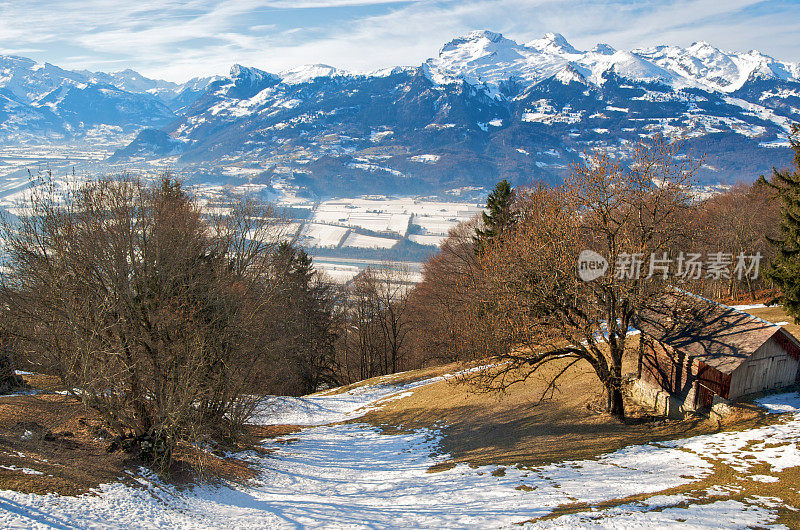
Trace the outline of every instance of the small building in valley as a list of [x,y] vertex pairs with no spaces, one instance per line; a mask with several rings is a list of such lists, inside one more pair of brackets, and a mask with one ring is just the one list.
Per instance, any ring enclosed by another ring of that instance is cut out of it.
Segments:
[[667,414],[711,408],[719,399],[732,400],[753,393],[794,385],[800,376],[800,341],[782,327],[731,307],[692,296],[688,305],[670,299],[661,310],[644,311],[639,317],[637,327],[641,330],[638,375],[639,394],[649,394],[651,403],[656,395],[667,398],[656,409]]

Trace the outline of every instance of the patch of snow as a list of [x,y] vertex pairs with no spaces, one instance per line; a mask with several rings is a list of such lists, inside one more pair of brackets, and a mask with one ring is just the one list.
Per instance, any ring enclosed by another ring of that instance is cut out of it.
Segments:
[[394,134],[394,132],[390,130],[384,131],[371,131],[370,136],[370,141],[374,143],[380,142],[388,138]]
[[24,467],[20,467],[13,465],[0,465],[0,469],[15,471],[19,471],[24,474],[33,475],[43,475],[44,473],[39,471]]
[[746,311],[752,309],[766,308],[768,306],[764,304],[746,304],[742,305],[738,305],[730,306],[733,308],[742,311]]
[[435,163],[439,161],[441,157],[440,155],[432,154],[423,154],[421,155],[416,155],[411,157],[410,160],[414,162],[423,163]]
[[442,130],[453,128],[456,126],[454,123],[448,123],[440,124],[436,123],[432,123],[425,126],[425,129]]
[[382,400],[429,384],[447,380],[463,373],[459,372],[455,374],[440,376],[399,385],[391,384],[391,376],[384,377],[386,383],[359,386],[348,391],[336,394],[325,392],[302,397],[276,396],[268,399],[264,404],[262,415],[254,422],[263,425],[293,425],[316,426],[345,421],[361,417],[378,406]]
[[662,507],[656,510],[634,503],[590,513],[585,512],[561,516],[554,519],[535,523],[527,527],[536,529],[559,528],[688,528],[698,530],[713,530],[721,528],[744,529],[763,526],[773,522],[778,518],[776,513],[763,507],[750,505],[734,500],[724,500],[708,504]]
[[386,172],[399,177],[405,177],[405,175],[400,171],[388,167],[367,163],[353,162],[348,164],[348,167],[356,169],[360,169],[366,171],[372,172],[372,173],[381,171]]
[[680,448],[721,460],[739,472],[746,472],[754,465],[761,463],[768,464],[773,472],[779,472],[786,468],[800,466],[800,450],[796,442],[800,424],[800,397],[795,393],[768,396],[758,399],[758,403],[772,413],[792,412],[796,415],[786,422],[738,432],[725,432],[669,442],[663,442],[661,446]]
[[766,483],[775,483],[779,481],[779,478],[774,476],[768,475],[750,475],[750,478],[755,481]]
[[768,412],[773,413],[785,413],[789,412],[796,413],[800,413],[800,401],[797,394],[789,393],[782,393],[763,397],[756,400],[759,405],[767,409]]

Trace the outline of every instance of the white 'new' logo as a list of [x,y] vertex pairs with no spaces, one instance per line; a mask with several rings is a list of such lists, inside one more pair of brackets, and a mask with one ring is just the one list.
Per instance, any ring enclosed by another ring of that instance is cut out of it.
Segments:
[[581,280],[588,282],[592,281],[604,275],[608,268],[608,261],[601,255],[591,250],[583,250],[578,258],[578,274]]

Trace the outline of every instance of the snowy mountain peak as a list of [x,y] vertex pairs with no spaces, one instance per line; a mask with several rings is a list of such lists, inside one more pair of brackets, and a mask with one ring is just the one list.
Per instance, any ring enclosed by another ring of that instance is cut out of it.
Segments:
[[34,60],[27,58],[19,56],[11,55],[0,55],[0,67],[7,68],[18,68],[23,67],[28,68],[32,67],[37,64]]
[[721,51],[706,41],[698,41],[691,44],[687,49],[689,51],[693,53],[703,53],[705,52],[718,53]]
[[749,55],[755,59],[752,64],[752,69],[747,77],[747,81],[770,79],[788,80],[792,77],[791,72],[783,65],[762,56]]
[[568,61],[578,59],[582,53],[570,45],[562,35],[555,33],[549,33],[542,38],[523,45],[490,31],[478,31],[453,40],[443,46],[438,57],[427,60],[422,70],[434,83],[445,84],[461,78],[472,84],[487,87],[493,96],[497,96],[501,85],[512,78],[529,85],[556,75]]
[[231,67],[229,81],[223,82],[220,88],[221,92],[236,99],[248,99],[267,87],[276,85],[281,81],[280,77],[265,71],[251,67],[246,67],[236,64]]
[[284,84],[297,84],[309,82],[318,78],[331,77],[339,75],[347,75],[347,72],[325,64],[309,64],[281,72],[279,76]]
[[526,47],[536,49],[543,52],[575,54],[580,54],[581,52],[575,49],[566,39],[561,33],[546,33],[542,38],[531,41],[525,44]]
[[589,70],[582,67],[573,62],[569,62],[565,66],[555,77],[555,79],[566,85],[574,82],[582,84],[587,84],[587,76],[591,73]]
[[506,39],[502,34],[493,32],[488,30],[477,30],[453,39],[442,47],[441,51],[447,51],[458,47],[464,44],[472,42],[485,41],[496,43]]
[[611,46],[605,43],[597,43],[589,52],[601,55],[613,55],[617,50]]
[[229,75],[231,79],[252,80],[259,80],[272,75],[262,70],[252,67],[246,67],[239,64],[235,64],[231,67]]
[[487,39],[493,42],[498,42],[504,39],[504,37],[502,34],[494,32],[487,30],[477,30],[470,32],[467,36],[467,38],[472,40],[479,39]]
[[670,84],[680,79],[674,73],[658,65],[644,59],[637,54],[625,51],[619,51],[608,57],[607,62],[602,61],[598,64],[603,70],[612,71],[619,76],[634,80],[653,82],[664,82]]

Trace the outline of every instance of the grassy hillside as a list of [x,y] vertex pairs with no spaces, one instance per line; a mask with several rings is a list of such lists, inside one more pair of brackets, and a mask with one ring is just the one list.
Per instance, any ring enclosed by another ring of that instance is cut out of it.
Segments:
[[[451,454],[450,466],[460,461],[476,465],[534,465],[571,459],[591,458],[633,444],[638,444],[727,430],[750,428],[768,421],[765,414],[749,404],[738,407],[735,414],[721,421],[700,416],[690,416],[682,420],[669,420],[654,417],[631,401],[627,401],[628,418],[624,424],[602,411],[604,403],[603,389],[596,377],[585,367],[576,365],[565,374],[552,396],[540,399],[547,383],[544,377],[535,377],[513,387],[505,394],[483,393],[466,379],[454,378],[420,387],[412,395],[386,403],[380,410],[370,412],[362,419],[390,431],[397,429],[440,428],[443,435],[442,452]],[[637,338],[633,337],[632,351],[626,361],[626,372],[635,372]],[[554,371],[560,368],[554,365],[549,368]]]

